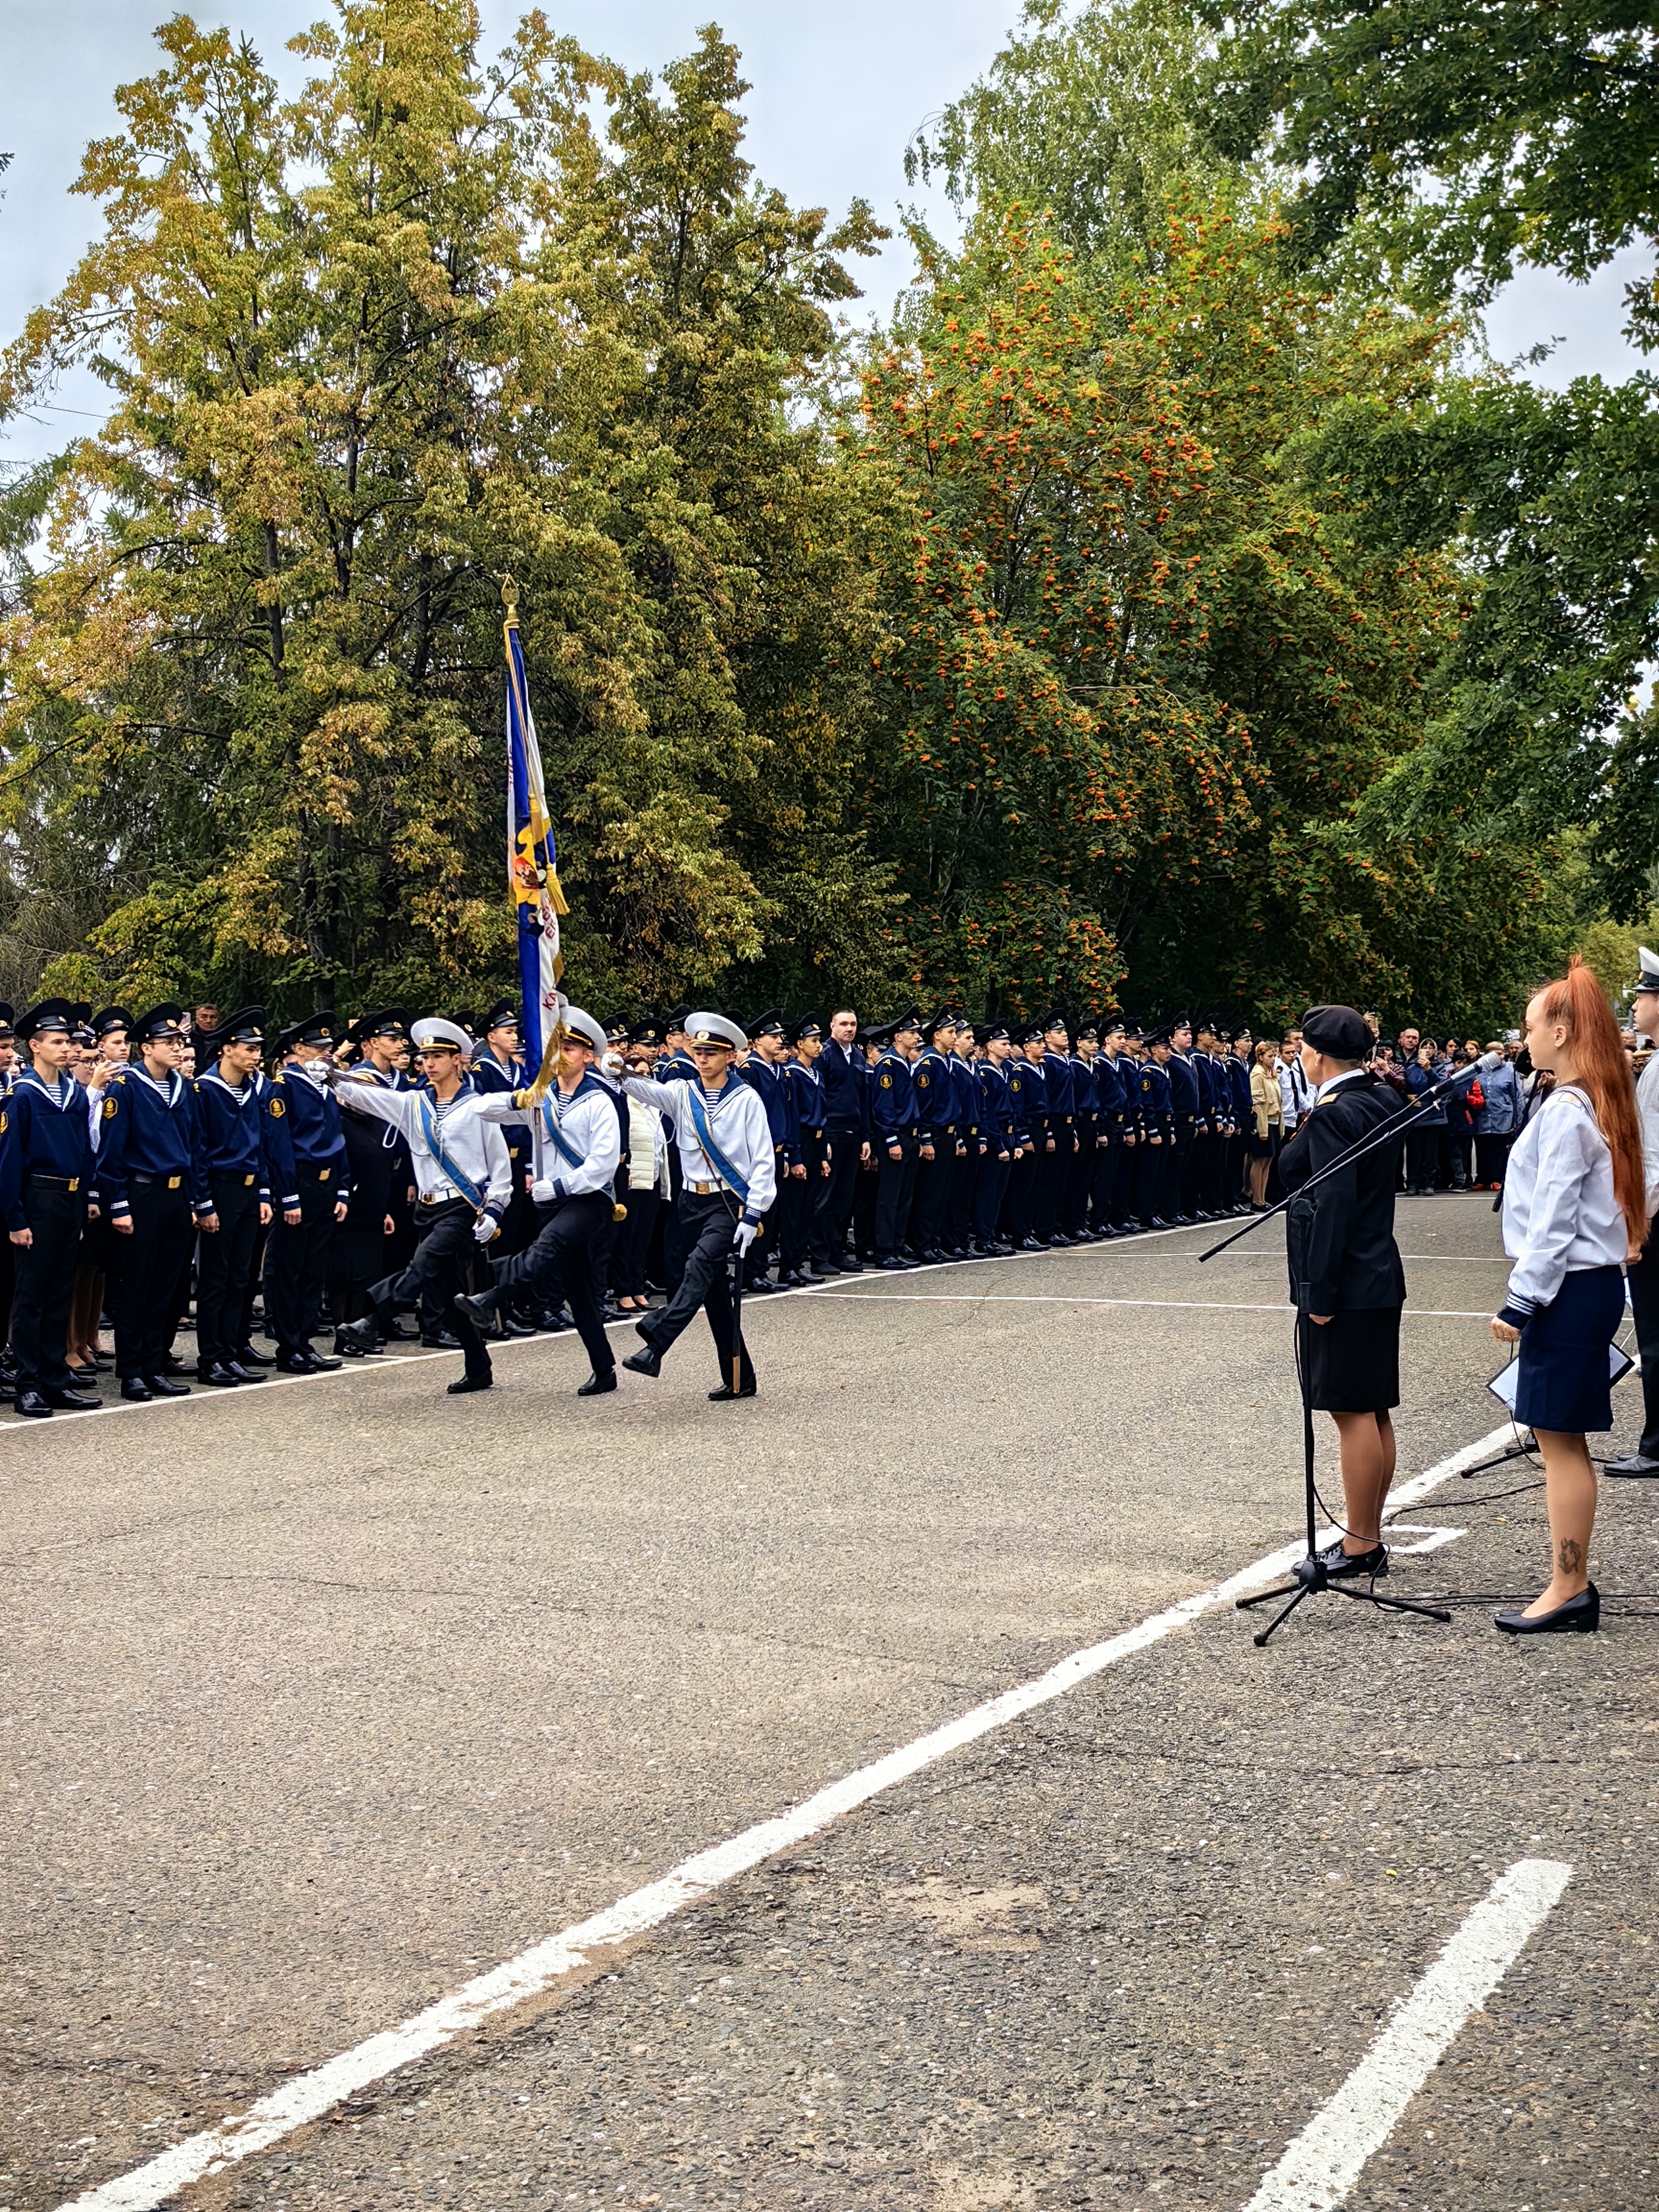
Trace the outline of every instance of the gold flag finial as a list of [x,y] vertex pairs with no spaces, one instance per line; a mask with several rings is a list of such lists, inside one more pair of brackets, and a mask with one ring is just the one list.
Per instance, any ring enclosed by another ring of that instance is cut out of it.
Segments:
[[512,575],[507,575],[502,579],[501,586],[501,599],[511,619],[515,617],[519,599],[519,588]]

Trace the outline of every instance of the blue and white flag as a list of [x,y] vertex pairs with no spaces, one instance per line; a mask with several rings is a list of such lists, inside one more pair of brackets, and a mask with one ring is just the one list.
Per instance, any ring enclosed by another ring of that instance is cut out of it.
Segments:
[[516,618],[517,590],[509,579],[501,590],[507,612],[504,631],[507,665],[507,830],[509,888],[515,908],[523,1018],[521,1043],[526,1066],[532,1072],[539,1066],[546,1042],[564,1002],[559,986],[562,969],[558,918],[568,910],[557,876],[556,841],[545,795],[543,764],[529,701],[523,651]]

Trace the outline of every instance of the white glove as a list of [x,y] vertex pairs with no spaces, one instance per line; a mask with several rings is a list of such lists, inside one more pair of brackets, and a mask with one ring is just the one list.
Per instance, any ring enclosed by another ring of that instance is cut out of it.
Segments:
[[549,1203],[553,1197],[554,1185],[550,1179],[542,1178],[532,1181],[530,1190],[530,1196],[534,1203]]
[[600,1058],[599,1066],[605,1073],[613,1078],[620,1078],[624,1074],[626,1063],[622,1054],[615,1048],[605,1052]]
[[741,1256],[745,1256],[758,1236],[758,1225],[746,1221],[739,1221],[733,1237],[733,1244]]
[[500,1224],[491,1216],[486,1213],[480,1216],[476,1223],[472,1232],[476,1241],[482,1245],[486,1245],[495,1238],[500,1232]]

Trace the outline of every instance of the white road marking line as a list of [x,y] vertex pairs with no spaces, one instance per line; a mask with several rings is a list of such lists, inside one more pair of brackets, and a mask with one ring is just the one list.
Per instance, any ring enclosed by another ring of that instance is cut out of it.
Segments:
[[[1287,1302],[1260,1303],[1118,1297],[1065,1293],[907,1293],[902,1291],[827,1290],[812,1288],[803,1294],[817,1299],[907,1303],[945,1302],[975,1304],[1000,1303],[1065,1303],[1119,1307],[1139,1307],[1209,1310],[1246,1310],[1279,1313],[1289,1317],[1295,1310]],[[1425,1310],[1407,1305],[1401,1310],[1407,1318],[1468,1318],[1490,1320],[1492,1310]]]
[[1524,1858],[1510,1868],[1471,1911],[1334,2096],[1289,2148],[1251,2200],[1246,2212],[1330,2212],[1352,2189],[1369,2159],[1386,2142],[1412,2100],[1470,2014],[1482,2005],[1562,1895],[1573,1871],[1565,1863]]
[[[295,2078],[247,2108],[165,2150],[140,2167],[88,2191],[59,2208],[59,2212],[151,2212],[167,2197],[201,2178],[252,2156],[328,2112],[338,2101],[452,2041],[491,2016],[533,1997],[588,1961],[592,1953],[637,1937],[740,1875],[817,1833],[847,1813],[965,1746],[1036,1709],[1288,1569],[1305,1551],[1300,1539],[1259,1559],[1241,1571],[1097,1644],[1073,1653],[1045,1672],[828,1786],[789,1811],[681,1863],[663,1877],[471,1981],[422,2012]],[[1389,1503],[1390,1518],[1511,1438],[1507,1423],[1398,1487]]]

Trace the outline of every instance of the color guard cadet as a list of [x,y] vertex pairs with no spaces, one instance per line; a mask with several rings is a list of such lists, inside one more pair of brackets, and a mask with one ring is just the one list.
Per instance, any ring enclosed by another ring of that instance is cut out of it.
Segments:
[[616,1362],[599,1308],[604,1280],[596,1274],[594,1260],[613,1224],[617,1177],[623,1151],[615,1090],[592,1071],[609,1048],[605,1029],[580,1008],[565,1006],[559,1018],[563,1031],[555,1077],[541,1096],[540,1085],[485,1095],[479,1109],[483,1119],[506,1130],[523,1129],[529,1146],[536,1234],[526,1249],[495,1262],[493,1286],[477,1296],[458,1293],[454,1304],[480,1332],[488,1329],[503,1301],[512,1298],[550,1309],[568,1303],[590,1359],[591,1373],[576,1395],[599,1395],[616,1390]]
[[1060,1224],[1062,1204],[1077,1148],[1072,1068],[1065,1017],[1056,1011],[1042,1023],[1043,1050],[1041,1065],[1044,1084],[1048,1140],[1039,1166],[1034,1233],[1040,1243],[1060,1247],[1071,1243]]
[[[516,1000],[502,997],[493,1005],[485,1018],[483,1039],[472,1054],[468,1071],[471,1085],[487,1097],[509,1095],[527,1086],[532,1073],[522,1060],[519,1012]],[[526,1127],[509,1124],[501,1129],[513,1168],[513,1197],[491,1259],[504,1259],[524,1251],[536,1231],[529,1186],[532,1178],[531,1141]],[[507,1301],[501,1309],[500,1322],[507,1333],[519,1337],[534,1334],[534,1324],[515,1310],[518,1301]]]
[[[677,1288],[683,1274],[687,1252],[684,1218],[679,1205],[681,1170],[678,1147],[671,1143],[668,1148],[670,1185],[667,1205],[659,1209],[661,1229],[661,1280],[670,1295]],[[692,1009],[687,1005],[670,1009],[662,1024],[663,1050],[652,1073],[661,1081],[696,1080],[696,1064],[690,1055],[685,1023]]]
[[945,1259],[941,1243],[957,1164],[957,1090],[948,1059],[957,1037],[954,1019],[948,1009],[939,1008],[921,1025],[921,1048],[910,1064],[915,1109],[917,1161],[909,1221],[908,1246],[918,1263],[937,1264]]
[[76,1392],[65,1353],[75,1273],[83,1224],[93,1203],[97,1102],[70,1072],[75,1008],[60,998],[41,1002],[16,1020],[15,1037],[28,1051],[31,1065],[16,1076],[0,1109],[0,1211],[8,1229],[15,1273],[11,1332],[16,1413],[32,1418],[49,1417],[54,1411],[94,1410],[100,1400]]
[[198,1060],[194,1088],[210,1211],[200,1218],[197,1302],[198,1379],[216,1388],[228,1388],[263,1379],[263,1368],[242,1361],[255,1247],[262,1224],[268,1227],[275,1204],[289,1228],[298,1228],[303,1218],[292,1149],[287,1135],[287,1103],[282,1089],[261,1079],[264,1008],[255,1006],[241,1009],[198,1042]]
[[178,1070],[185,1041],[181,1004],[164,1004],[150,1009],[130,1030],[139,1058],[112,1073],[102,1098],[97,1175],[100,1201],[111,1222],[113,1282],[112,1302],[117,1372],[123,1400],[137,1402],[189,1394],[189,1387],[166,1373],[176,1286],[191,1250],[197,1220],[212,1211],[193,1089]]
[[1012,1051],[1006,1026],[989,1021],[975,1026],[972,1036],[982,1055],[971,1065],[979,1094],[978,1125],[986,1146],[975,1189],[973,1250],[981,1258],[999,1257],[1009,1248],[1000,1243],[999,1225],[1012,1168],[1023,1146],[1016,1131],[1014,1103],[1006,1069]]
[[862,1263],[849,1239],[861,1164],[870,1158],[870,1117],[868,1071],[858,1038],[856,1014],[844,1008],[832,1016],[830,1036],[815,1066],[826,1097],[826,1133],[831,1172],[822,1186],[813,1219],[813,1273],[862,1273]]
[[690,1050],[698,1073],[693,1080],[628,1076],[622,1085],[628,1095],[665,1115],[682,1158],[682,1196],[688,1255],[682,1280],[665,1309],[635,1324],[643,1347],[622,1363],[633,1371],[656,1377],[664,1358],[701,1306],[708,1318],[723,1379],[708,1397],[715,1402],[753,1396],[757,1387],[746,1345],[740,1343],[732,1302],[729,1267],[742,1267],[776,1197],[776,1144],[761,1097],[731,1073],[732,1056],[748,1042],[739,1024],[712,1012],[693,1011],[687,1021]]
[[397,1093],[352,1079],[328,1062],[337,1101],[347,1112],[374,1115],[403,1132],[418,1187],[416,1253],[406,1268],[369,1286],[370,1316],[347,1324],[340,1333],[368,1352],[398,1304],[453,1315],[453,1328],[465,1355],[465,1374],[447,1387],[449,1395],[488,1389],[494,1381],[490,1357],[469,1313],[453,1303],[465,1285],[475,1250],[494,1242],[512,1196],[512,1164],[499,1127],[483,1117],[484,1095],[465,1082],[465,1067],[473,1043],[461,1024],[429,1017],[412,1026],[425,1087]]
[[[790,1287],[805,1285],[817,1207],[830,1173],[827,1091],[817,1066],[823,1049],[823,1030],[816,1018],[808,1015],[787,1029],[785,1041],[795,1056],[784,1063],[783,1073],[798,1147],[798,1160],[783,1190],[781,1213],[780,1283]],[[832,1271],[811,1258],[812,1275],[821,1278]]]
[[[349,1168],[339,1111],[329,1087],[335,1042],[333,1018],[319,1012],[290,1025],[278,1037],[283,1061],[273,1081],[281,1096],[300,1200],[300,1221],[291,1223],[285,1209],[281,1219],[270,1222],[264,1266],[264,1310],[278,1346],[275,1365],[283,1372],[298,1374],[331,1371],[341,1360],[317,1353],[309,1340],[319,1323],[322,1295],[335,1227],[347,1218],[350,1197]],[[267,1109],[274,1115],[276,1100],[270,1100]]]
[[877,1266],[890,1272],[907,1269],[911,1266],[903,1251],[913,1203],[918,1156],[918,1115],[911,1058],[920,1048],[920,1018],[912,1012],[869,1033],[879,1053],[871,1075],[872,1146],[878,1164],[872,1228],[872,1250]]
[[1188,1057],[1193,1040],[1190,1021],[1184,1015],[1177,1018],[1167,1032],[1170,1051],[1165,1066],[1170,1089],[1174,1184],[1170,1219],[1177,1225],[1190,1225],[1197,1216],[1197,1128],[1200,1118],[1198,1079]]

